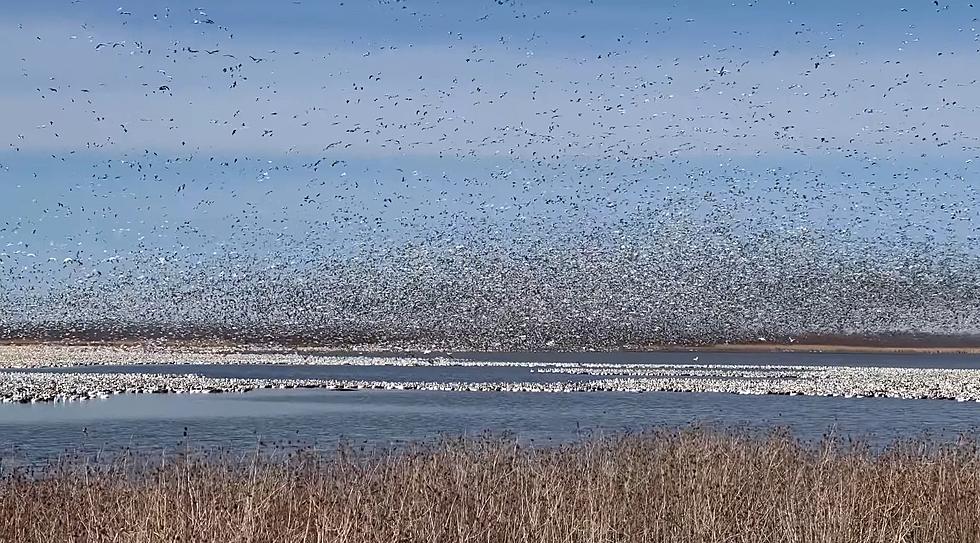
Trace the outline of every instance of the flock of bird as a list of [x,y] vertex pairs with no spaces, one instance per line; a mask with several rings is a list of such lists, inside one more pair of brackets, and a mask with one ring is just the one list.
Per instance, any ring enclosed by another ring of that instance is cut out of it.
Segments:
[[608,348],[677,343],[796,341],[816,336],[920,334],[969,336],[980,333],[980,245],[976,230],[980,113],[972,98],[980,65],[980,34],[970,2],[871,3],[846,18],[791,3],[774,9],[741,1],[711,9],[658,3],[477,1],[448,5],[433,1],[243,3],[234,10],[144,1],[123,7],[74,0],[56,20],[20,7],[5,22],[0,138],[0,336],[42,338],[218,338],[238,341],[454,349]]

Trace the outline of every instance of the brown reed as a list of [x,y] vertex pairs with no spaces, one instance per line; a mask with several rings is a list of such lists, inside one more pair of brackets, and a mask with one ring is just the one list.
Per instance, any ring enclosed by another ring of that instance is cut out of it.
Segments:
[[526,447],[511,439],[491,437],[455,439],[363,455],[348,446],[326,453],[309,450],[274,456],[256,453],[245,456],[187,454],[152,459],[134,454],[99,463],[63,462],[37,473],[13,472],[0,476],[0,541],[9,542],[457,542],[613,542],[636,541],[728,542],[819,542],[980,541],[980,454],[974,442],[943,445],[925,442],[900,442],[881,451],[828,438],[814,446],[779,432],[763,436],[736,431],[689,428],[582,441],[560,447]]

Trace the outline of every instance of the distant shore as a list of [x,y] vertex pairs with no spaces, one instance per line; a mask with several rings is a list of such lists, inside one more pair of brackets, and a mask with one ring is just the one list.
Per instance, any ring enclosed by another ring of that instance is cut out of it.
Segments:
[[704,335],[666,334],[645,336],[635,330],[610,331],[594,336],[564,336],[561,330],[550,330],[545,327],[526,330],[527,336],[486,338],[478,334],[472,338],[434,330],[416,330],[410,333],[387,330],[296,327],[241,327],[230,324],[173,323],[141,324],[112,321],[67,324],[60,322],[0,323],[0,345],[88,346],[148,348],[158,351],[205,350],[211,352],[274,354],[297,353],[320,355],[452,356],[458,353],[586,352],[755,352],[759,353],[800,352],[914,354],[980,354],[980,333],[895,330],[868,332],[822,332],[794,333],[754,330],[721,330]]
[[[176,393],[246,391],[262,388],[320,388],[338,390],[408,390],[490,392],[677,392],[792,395],[980,401],[980,369],[972,362],[956,368],[906,366],[895,361],[849,365],[842,356],[819,359],[820,364],[806,363],[804,355],[773,358],[706,356],[700,363],[689,348],[680,356],[639,358],[630,364],[611,361],[612,354],[592,353],[577,361],[550,361],[517,353],[517,360],[505,353],[378,352],[370,349],[339,353],[320,348],[173,344],[127,344],[77,345],[37,343],[0,346],[0,402],[73,401],[130,392],[172,392]],[[529,376],[555,375],[550,379],[483,380],[490,377],[430,379],[431,373],[415,372],[411,378],[337,378],[329,371],[314,379],[279,378],[269,379],[214,379],[200,374],[156,369],[94,372],[82,368],[118,366],[172,367],[191,365],[222,366],[332,366],[513,368]]]
[[742,344],[718,344],[698,346],[653,346],[635,350],[642,352],[678,352],[717,352],[786,353],[800,352],[821,353],[887,354],[980,354],[980,346],[907,346],[832,344],[764,343],[744,343]]
[[[500,353],[521,352],[504,349],[473,350],[465,349],[459,351],[379,344],[335,345],[258,343],[239,343],[222,340],[178,340],[140,339],[93,341],[51,341],[31,339],[0,339],[0,347],[106,348],[111,349],[146,349],[155,351],[232,353],[239,354],[281,354],[296,353],[329,356],[373,355],[398,356],[452,356],[456,352]],[[538,352],[709,352],[756,353],[925,354],[951,354],[980,355],[980,343],[967,342],[924,341],[919,344],[910,344],[904,341],[892,343],[876,339],[864,342],[850,337],[847,342],[769,342],[697,344],[631,345],[615,348],[547,349]]]

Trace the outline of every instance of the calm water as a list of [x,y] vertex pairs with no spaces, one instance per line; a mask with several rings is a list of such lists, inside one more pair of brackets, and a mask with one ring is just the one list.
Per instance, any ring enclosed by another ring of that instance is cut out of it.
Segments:
[[576,352],[572,353],[457,353],[456,357],[478,360],[593,363],[607,363],[704,364],[791,365],[821,365],[929,368],[955,368],[980,369],[980,355],[956,354],[923,354],[803,353],[773,353],[671,352],[629,352],[595,353]]
[[[585,435],[700,423],[766,428],[774,425],[788,427],[805,439],[817,438],[829,431],[882,443],[898,438],[930,436],[948,439],[980,429],[980,404],[946,401],[665,393],[578,393],[574,394],[389,391],[262,390],[244,394],[206,395],[127,395],[75,404],[0,405],[0,453],[9,463],[50,457],[71,450],[89,452],[133,447],[157,450],[178,447],[185,439],[197,446],[252,449],[260,442],[293,442],[332,448],[339,440],[385,445],[464,433],[507,432],[537,443],[569,440]],[[83,371],[139,371],[169,373],[195,373],[218,377],[277,377],[406,380],[524,381],[587,378],[569,375],[537,374],[526,368],[190,365],[186,366],[92,367]],[[701,364],[831,364],[920,367],[979,368],[980,358],[970,356],[677,353],[545,354],[480,355],[487,359],[531,360],[552,362],[689,363],[697,355]]]
[[758,397],[723,394],[632,393],[549,394],[541,393],[468,393],[404,391],[368,391],[342,392],[318,390],[260,391],[244,394],[208,395],[133,395],[73,404],[4,405],[0,410],[0,451],[9,461],[45,458],[68,450],[93,451],[134,447],[156,449],[176,447],[186,437],[196,446],[250,449],[260,442],[296,441],[328,448],[342,439],[379,445],[481,431],[510,432],[534,442],[563,441],[596,432],[607,433],[700,422],[761,428],[773,425],[789,427],[803,438],[816,438],[828,431],[882,442],[901,437],[930,435],[952,440],[960,433],[974,433],[980,423],[980,404],[945,401],[769,396]]

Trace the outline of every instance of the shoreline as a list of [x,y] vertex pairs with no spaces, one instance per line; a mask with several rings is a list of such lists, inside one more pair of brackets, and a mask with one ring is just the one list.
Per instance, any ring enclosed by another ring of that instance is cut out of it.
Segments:
[[136,350],[156,352],[258,355],[296,354],[318,356],[363,356],[454,357],[458,353],[482,354],[549,353],[682,353],[695,352],[742,353],[817,353],[840,354],[947,354],[980,355],[980,345],[966,344],[930,344],[916,345],[869,342],[826,343],[820,342],[719,343],[698,345],[678,344],[652,345],[630,345],[617,348],[577,349],[546,349],[529,351],[501,349],[487,349],[483,350],[406,347],[372,344],[342,346],[307,344],[292,345],[268,343],[237,343],[224,341],[146,340],[72,341],[51,341],[24,339],[0,339],[0,349],[45,349],[52,348],[75,349]]
[[630,352],[727,352],[736,353],[740,352],[753,353],[819,353],[842,354],[963,354],[980,355],[980,346],[919,346],[828,344],[794,343],[742,343],[738,344],[715,344],[689,347],[671,346],[659,347],[655,346],[632,350]]
[[[295,353],[273,354],[215,353],[204,349],[164,350],[94,347],[0,347],[0,402],[25,403],[87,399],[129,392],[243,392],[260,388],[316,388],[340,390],[408,390],[458,392],[573,393],[608,392],[654,393],[659,392],[727,393],[750,395],[791,395],[837,397],[883,397],[899,399],[935,399],[980,402],[980,368],[929,368],[829,365],[751,364],[716,364],[691,362],[645,363],[515,361],[436,357],[424,358],[401,356],[329,356]],[[369,366],[399,367],[408,372],[391,380],[338,378],[328,370],[315,378],[212,378],[192,373],[178,375],[166,368],[196,364],[246,366],[253,364],[314,367]],[[446,377],[428,380],[423,373],[409,373],[427,367],[509,368],[548,377],[544,379],[484,380]],[[161,366],[165,369],[87,372],[81,369],[88,366],[122,367]]]
[[[286,348],[263,345],[118,344],[84,345],[39,343],[18,345],[0,344],[0,403],[62,402],[104,397],[127,392],[146,393],[243,392],[260,388],[314,388],[340,390],[407,390],[461,392],[522,392],[567,393],[614,392],[703,392],[757,395],[790,395],[840,397],[884,397],[900,399],[935,399],[980,402],[980,366],[959,369],[899,367],[876,365],[849,366],[838,362],[818,365],[750,362],[721,364],[698,363],[695,356],[690,361],[621,363],[603,362],[599,351],[594,361],[525,361],[487,358],[488,353],[382,352],[367,348],[362,351],[334,351],[313,347]],[[167,369],[90,373],[81,369],[94,366],[138,368],[142,366],[173,367],[198,364],[235,366],[262,365],[296,366],[378,366],[412,368],[441,367],[509,367],[538,374],[553,374],[555,379],[542,382],[425,379],[422,374],[391,380],[367,379],[337,379],[328,373],[324,377],[309,379],[276,378],[272,379],[233,378],[217,379],[194,374],[175,375]],[[919,354],[922,349],[855,346],[793,344],[791,350],[773,351],[775,344],[688,347],[678,352],[805,352]],[[924,352],[935,354],[935,348]]]

